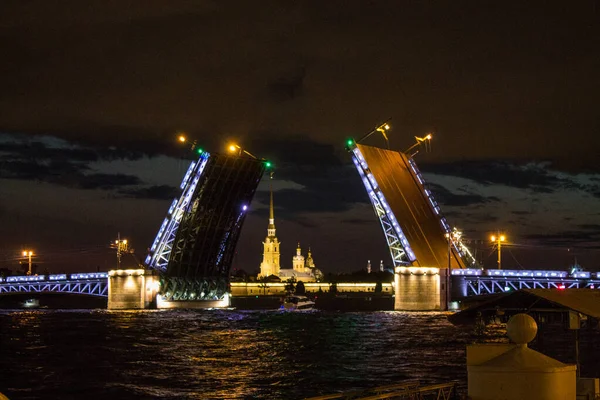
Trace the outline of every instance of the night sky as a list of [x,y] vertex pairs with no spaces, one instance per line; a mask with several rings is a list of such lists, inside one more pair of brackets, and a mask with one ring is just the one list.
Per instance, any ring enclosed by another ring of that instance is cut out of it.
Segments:
[[[488,236],[497,229],[506,231],[510,244],[503,256],[505,268],[567,268],[576,258],[587,270],[600,270],[600,7],[596,1],[288,1],[232,2],[210,1],[65,1],[4,1],[0,8],[0,267],[16,268],[21,250],[28,247],[41,255],[36,262],[53,272],[108,270],[117,262],[106,246],[119,233],[131,240],[140,259],[151,244],[192,156],[174,140],[178,132],[185,132],[207,151],[220,152],[231,139],[275,164],[275,214],[284,267],[290,268],[296,242],[311,246],[317,267],[326,272],[365,268],[367,260],[391,262],[381,230],[344,146],[347,137],[359,137],[391,117],[391,149],[404,150],[414,143],[414,137],[434,133],[429,153],[423,150],[415,157],[451,225],[461,228],[487,267],[496,264]],[[258,270],[267,227],[268,182],[266,178],[259,187],[242,233],[233,267]],[[381,138],[373,136],[366,144],[383,145]]]

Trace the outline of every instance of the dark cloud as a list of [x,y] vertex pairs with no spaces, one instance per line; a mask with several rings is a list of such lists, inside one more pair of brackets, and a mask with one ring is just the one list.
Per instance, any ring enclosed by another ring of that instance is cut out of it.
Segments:
[[579,231],[567,231],[555,233],[541,234],[532,234],[524,235],[523,238],[529,240],[542,244],[545,246],[570,247],[592,249],[600,249],[600,229],[597,229],[592,232],[583,230]]
[[421,164],[420,167],[423,172],[441,175],[454,176],[472,180],[480,184],[487,185],[498,184],[523,189],[528,189],[538,193],[551,193],[560,188],[572,189],[581,187],[578,183],[570,179],[558,177],[556,173],[549,170],[545,165],[533,163],[524,163],[520,164],[495,160],[464,160],[446,163],[429,163]]
[[434,194],[436,200],[444,206],[451,206],[462,207],[478,205],[482,205],[491,202],[497,202],[501,200],[494,196],[485,197],[480,195],[471,193],[465,194],[457,194],[450,191],[446,188],[438,184],[429,183],[428,186]]
[[591,230],[596,231],[600,233],[600,224],[581,224],[580,223],[579,228],[587,230]]
[[510,212],[513,213],[511,214],[523,216],[526,215],[532,215],[533,213],[528,211],[516,210]]
[[166,185],[157,185],[153,186],[133,189],[123,189],[118,192],[129,197],[141,199],[169,200],[179,197],[181,193],[180,189],[172,186]]
[[596,186],[588,186],[584,189],[586,189],[586,191],[594,197],[600,199],[600,187]]
[[347,219],[343,219],[342,218],[341,223],[345,223],[355,225],[363,225],[372,224],[373,222],[373,220],[369,220],[353,218],[349,218]]
[[[127,135],[123,132],[117,133],[114,141],[109,140],[89,142],[76,139],[64,139],[59,137],[64,135],[52,135],[47,132],[32,135],[0,133],[0,139],[4,139],[0,143],[0,160],[51,160],[86,163],[102,161],[125,160],[138,160],[145,156],[150,156],[162,154],[183,156],[187,154],[186,147],[175,146],[174,135],[169,136],[170,146],[160,142],[127,140]],[[101,136],[110,136],[111,131],[107,130],[105,135],[97,135]]]
[[19,161],[10,161],[2,160],[0,163],[0,178],[9,179],[34,180],[38,181],[61,184],[69,186],[65,183],[75,176],[82,176],[84,171],[90,169],[85,165],[63,161],[47,161],[41,160]]
[[[305,212],[341,212],[349,210],[356,203],[365,203],[369,201],[367,195],[354,166],[349,163],[350,158],[331,145],[319,143],[304,137],[294,137],[289,139],[278,138],[257,140],[251,144],[258,154],[265,154],[270,160],[274,160],[274,178],[293,182],[300,185],[303,189],[292,189],[288,188],[279,190],[275,193],[276,213],[285,218],[294,218],[297,214]],[[266,205],[269,201],[269,194],[265,192],[258,192],[255,199]],[[285,209],[279,209],[280,204],[285,204]]]
[[469,222],[470,223],[478,224],[489,223],[499,221],[499,217],[495,215],[489,215],[473,214],[471,215],[465,215],[464,220]]
[[[21,135],[18,135],[19,138],[13,142],[0,143],[0,155],[4,154],[3,159],[24,160],[66,160],[70,162],[89,162],[98,161],[100,157],[97,151],[90,149],[82,148],[50,147],[41,142],[33,140],[28,140]],[[12,135],[14,138],[16,135]]]
[[[30,143],[0,143],[0,178],[24,180],[49,183],[66,187],[82,189],[111,189],[124,186],[137,185],[141,183],[140,179],[135,176],[121,173],[113,174],[93,173],[87,163],[97,161],[101,156],[96,152],[90,149],[62,148],[49,147],[39,142]],[[101,157],[105,157],[110,153],[104,153]]]
[[124,186],[138,185],[142,183],[138,177],[132,175],[122,174],[103,174],[99,173],[97,174],[89,174],[81,176],[77,176],[79,179],[75,186],[84,189],[112,189]]
[[[302,185],[303,189],[286,189],[278,190],[275,194],[275,204],[286,204],[285,209],[278,210],[278,214],[286,218],[293,218],[296,214],[306,212],[341,212],[349,210],[353,204],[369,202],[368,197],[353,166],[333,167],[327,169],[321,169],[318,174],[302,174],[297,168],[289,167],[283,170],[278,174],[284,179],[293,181]],[[269,196],[268,192],[259,192],[256,196],[257,200],[264,204],[268,204]]]
[[337,147],[333,145],[316,141],[306,136],[293,136],[283,137],[282,135],[272,132],[257,132],[256,134],[259,138],[252,140],[248,147],[254,154],[262,158],[266,158],[274,162],[276,176],[277,174],[284,174],[295,177],[294,181],[299,182],[309,174],[322,174],[332,167],[340,166],[349,164],[350,157],[345,158],[345,154],[341,153],[342,146]]

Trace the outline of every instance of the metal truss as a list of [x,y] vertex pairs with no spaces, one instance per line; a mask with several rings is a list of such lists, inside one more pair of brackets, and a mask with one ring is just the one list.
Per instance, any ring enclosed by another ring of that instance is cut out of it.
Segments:
[[228,279],[224,277],[212,279],[202,279],[204,278],[192,279],[182,278],[176,277],[162,276],[160,285],[161,289],[161,294],[166,301],[191,300],[222,300],[226,294],[230,292]]
[[0,295],[6,294],[27,293],[41,293],[46,292],[75,294],[86,295],[101,297],[108,297],[108,278],[100,278],[96,279],[82,281],[78,280],[72,281],[49,281],[27,282],[20,282],[0,283]]
[[553,279],[547,278],[515,278],[479,276],[477,277],[464,277],[466,285],[466,296],[475,296],[501,293],[523,289],[556,289],[560,290],[565,289],[600,289],[600,280],[590,280],[566,278]]
[[164,275],[161,279],[161,295],[168,300],[221,300],[229,291],[229,272],[238,238],[252,198],[265,169],[265,162],[251,157],[243,157],[215,154],[211,158],[198,182],[194,183],[194,191],[190,193],[190,202],[179,222],[179,227],[172,242],[172,248]]
[[376,214],[381,224],[391,256],[394,266],[394,268],[412,263],[416,260],[415,254],[410,247],[409,243],[395,217],[369,168],[362,154],[358,148],[354,147],[351,151],[351,156],[366,189]]
[[174,241],[181,221],[191,201],[197,185],[199,181],[210,156],[207,152],[201,154],[198,160],[191,163],[180,186],[183,191],[179,199],[175,199],[168,211],[167,215],[162,224],[150,250],[152,252],[146,258],[145,262],[150,268],[164,272],[166,270],[173,246]]

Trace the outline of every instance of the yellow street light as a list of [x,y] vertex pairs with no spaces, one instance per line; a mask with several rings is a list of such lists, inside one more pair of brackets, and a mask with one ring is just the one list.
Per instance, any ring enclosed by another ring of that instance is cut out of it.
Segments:
[[187,139],[185,135],[179,135],[178,137],[178,141],[182,143],[185,143]]
[[416,137],[415,135],[415,138],[418,143],[433,139],[432,138],[432,134],[431,133],[427,135],[426,136],[421,138],[422,137]]
[[[415,136],[415,138],[416,142],[405,151],[403,152],[408,154],[411,150],[425,142],[426,146],[429,140],[430,141],[432,138],[432,134],[430,133],[423,137],[419,137]],[[413,156],[417,153],[414,154],[410,156]]]
[[[386,132],[386,131],[390,130],[390,125],[386,123],[384,123],[376,128],[376,131],[380,132],[383,136],[386,141],[387,142],[388,142],[388,138]],[[389,145],[388,146],[389,148]]]
[[490,240],[497,245],[498,256],[497,261],[498,265],[498,269],[501,269],[501,250],[502,242],[506,241],[506,236],[502,234],[498,234],[498,236],[494,235],[491,235]]
[[28,257],[28,262],[29,262],[27,275],[31,275],[32,273],[32,261],[33,251],[27,250],[28,251],[23,251],[23,255],[24,257]]
[[228,146],[228,151],[232,153],[236,152],[237,150],[239,157],[243,153],[255,159],[257,159],[257,157],[247,151],[240,146],[234,143],[233,143]]

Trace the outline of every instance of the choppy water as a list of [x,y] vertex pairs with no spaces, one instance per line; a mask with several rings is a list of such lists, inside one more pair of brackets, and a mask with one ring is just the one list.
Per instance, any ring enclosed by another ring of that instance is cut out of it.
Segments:
[[[0,390],[12,399],[117,399],[140,398],[183,399],[255,398],[266,399],[295,399],[338,391],[372,387],[412,379],[433,383],[457,380],[466,384],[465,345],[477,339],[472,332],[455,327],[447,322],[445,313],[411,313],[389,312],[357,313],[290,313],[270,311],[155,311],[121,312],[78,310],[74,311],[0,311]],[[500,333],[488,332],[483,341],[501,341]]]

